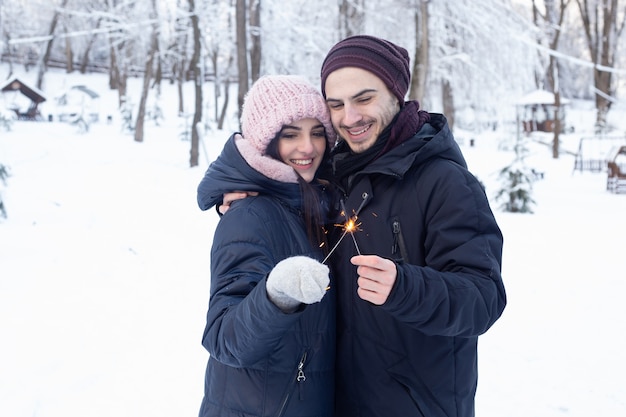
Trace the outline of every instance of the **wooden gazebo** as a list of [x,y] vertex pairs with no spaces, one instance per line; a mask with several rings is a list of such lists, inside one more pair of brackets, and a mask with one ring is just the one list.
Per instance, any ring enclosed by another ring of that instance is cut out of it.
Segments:
[[[554,132],[555,120],[555,116],[557,107],[554,102],[554,94],[545,90],[535,90],[522,97],[516,104],[518,117],[525,133],[537,131],[544,132]],[[561,97],[561,108],[559,112],[562,128],[565,128],[565,107],[571,102],[567,99]]]
[[29,86],[25,83],[17,78],[11,79],[1,86],[0,91],[4,94],[15,93],[19,92],[31,101],[27,108],[23,108],[15,103],[11,108],[17,114],[18,120],[40,120],[41,116],[38,109],[39,104],[47,100],[41,91],[34,87]]

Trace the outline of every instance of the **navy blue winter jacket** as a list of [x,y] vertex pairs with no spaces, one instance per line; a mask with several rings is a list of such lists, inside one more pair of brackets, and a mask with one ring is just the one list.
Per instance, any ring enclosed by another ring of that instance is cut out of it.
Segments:
[[[352,178],[349,188],[345,190],[345,204],[348,215],[357,212],[361,230],[354,234],[362,254],[375,254],[396,261],[399,274],[388,300],[380,307],[358,298],[356,268],[347,260],[357,252],[352,239],[344,239],[331,260],[338,294],[337,389],[337,417],[474,417],[474,398],[477,381],[477,338],[499,318],[506,304],[505,292],[500,273],[503,239],[480,183],[469,171],[443,115],[431,114],[431,119],[416,135],[369,164]],[[347,151],[340,146],[338,152]]]
[[219,158],[211,164],[198,188],[198,204],[205,211],[221,201],[224,193],[235,190],[258,191],[259,195],[234,202],[218,223],[211,252],[211,284],[207,323],[202,342],[210,354],[206,372],[205,393],[199,417],[217,416],[222,417],[280,416],[287,417],[329,417],[333,415],[334,384],[335,327],[334,286],[319,303],[301,307],[294,314],[285,314],[268,299],[265,282],[268,274],[278,262],[290,256],[304,255],[321,260],[321,253],[308,242],[300,210],[301,200],[299,186],[276,181],[257,172],[244,161],[231,136]]

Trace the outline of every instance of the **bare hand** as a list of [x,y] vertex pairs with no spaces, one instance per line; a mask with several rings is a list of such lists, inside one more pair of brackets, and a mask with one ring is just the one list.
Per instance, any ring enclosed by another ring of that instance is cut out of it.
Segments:
[[385,303],[392,289],[397,277],[397,271],[395,263],[393,261],[374,255],[359,255],[351,258],[351,263],[357,266],[357,273],[359,276],[357,281],[358,287],[357,293],[361,299],[368,301],[376,305],[381,305]]
[[238,191],[230,192],[223,195],[223,201],[222,205],[220,205],[218,210],[222,214],[226,213],[230,207],[230,204],[234,201],[245,198],[249,196],[257,196],[259,192],[255,192],[249,191],[250,192]]

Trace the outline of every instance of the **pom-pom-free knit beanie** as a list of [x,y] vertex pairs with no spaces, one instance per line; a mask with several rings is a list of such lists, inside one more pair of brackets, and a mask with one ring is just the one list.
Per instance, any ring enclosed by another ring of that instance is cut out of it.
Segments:
[[321,92],[326,99],[325,84],[328,74],[345,67],[357,67],[372,73],[382,80],[389,89],[398,99],[401,107],[404,103],[404,98],[409,88],[410,76],[410,59],[406,49],[380,38],[364,35],[359,35],[345,38],[330,49],[322,65],[321,72]]
[[332,126],[329,112],[325,100],[317,89],[303,77],[292,75],[267,75],[258,79],[245,96],[241,118],[241,125],[243,138],[237,137],[235,142],[242,156],[251,167],[268,177],[283,182],[297,183],[298,177],[293,168],[283,162],[266,155],[267,147],[280,131],[283,126],[302,119],[309,118],[317,119],[323,124],[330,148],[335,145],[336,134]]
[[267,75],[258,79],[251,88],[244,99],[241,118],[241,126],[244,139],[249,140],[256,149],[265,154],[267,147],[284,125],[306,118],[318,119],[324,126],[330,148],[334,145],[336,136],[332,126],[328,109],[325,101],[318,90],[303,77],[292,75]]

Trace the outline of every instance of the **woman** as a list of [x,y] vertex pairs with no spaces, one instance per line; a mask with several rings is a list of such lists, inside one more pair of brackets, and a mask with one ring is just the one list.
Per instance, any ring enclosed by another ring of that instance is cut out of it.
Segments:
[[242,135],[234,134],[226,144],[221,155],[211,164],[198,188],[198,203],[204,211],[221,202],[223,194],[230,190],[241,190],[256,195],[233,203],[216,228],[211,255],[211,285],[209,306],[203,344],[210,354],[205,381],[205,393],[200,412],[200,417],[255,416],[333,416],[335,326],[334,293],[329,283],[328,268],[321,263],[325,238],[322,226],[323,214],[329,206],[326,188],[316,178],[317,169],[327,156],[335,137],[326,105],[320,93],[304,79],[296,76],[264,76],[256,82],[246,96],[241,115]]

